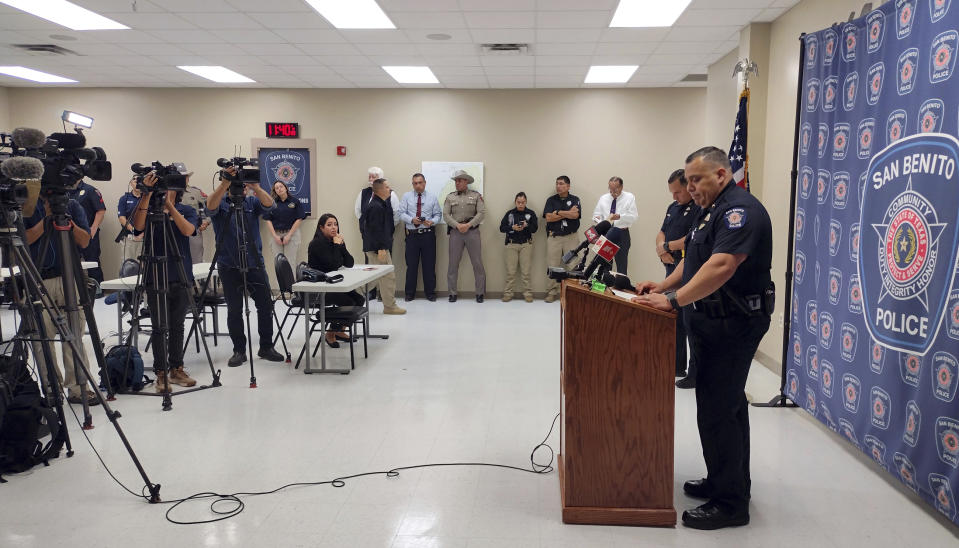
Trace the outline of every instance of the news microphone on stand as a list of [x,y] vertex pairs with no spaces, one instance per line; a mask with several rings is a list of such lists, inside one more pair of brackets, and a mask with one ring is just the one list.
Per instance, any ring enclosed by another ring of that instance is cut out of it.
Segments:
[[614,256],[619,250],[619,245],[608,239],[604,235],[593,245],[596,255],[584,273],[583,280],[589,280],[598,267],[605,262],[606,269],[610,265]]
[[[585,249],[591,244],[595,243],[600,237],[605,235],[611,227],[611,223],[605,220],[591,227],[584,232],[586,239],[577,248],[566,253],[562,258],[564,264],[570,263],[581,251]],[[582,268],[577,269],[582,271]]]
[[635,293],[635,289],[634,285],[628,277],[624,274],[613,272],[606,272],[601,276],[601,281],[607,286],[617,290]]

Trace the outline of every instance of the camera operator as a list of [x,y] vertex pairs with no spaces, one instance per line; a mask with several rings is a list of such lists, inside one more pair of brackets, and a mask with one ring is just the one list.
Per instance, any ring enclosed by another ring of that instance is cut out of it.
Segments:
[[[228,167],[221,172],[220,183],[207,199],[207,210],[212,221],[220,250],[217,259],[218,273],[223,285],[227,309],[228,330],[234,346],[234,354],[228,361],[228,366],[237,367],[246,361],[246,338],[242,316],[243,274],[240,269],[239,229],[237,217],[230,218],[229,225],[230,202],[224,198],[231,186],[230,180],[224,177],[223,172],[234,178],[237,173],[237,167]],[[273,329],[273,305],[270,288],[262,256],[262,245],[260,236],[258,218],[275,206],[273,199],[258,183],[244,184],[246,195],[242,203],[244,219],[247,230],[247,269],[246,275],[247,287],[254,300],[257,312],[260,347],[258,356],[267,360],[279,362],[285,359],[272,347]]]
[[[171,190],[165,192],[163,209],[171,226],[176,249],[167,249],[164,229],[152,232],[150,244],[152,256],[164,256],[168,259],[163,263],[169,285],[164,296],[158,293],[157,280],[148,280],[146,291],[152,326],[151,343],[154,355],[155,386],[158,393],[170,392],[170,383],[190,387],[197,384],[184,369],[183,358],[184,323],[190,304],[193,280],[191,255],[189,251],[190,239],[196,232],[200,222],[195,208],[181,203],[182,191]],[[150,191],[141,197],[136,207],[132,222],[137,234],[142,234],[145,229],[148,209],[154,192]],[[168,310],[168,345],[164,345],[160,339],[162,335],[159,323],[161,305]],[[154,171],[143,177],[143,185],[152,189],[158,180]],[[187,280],[181,279],[179,269],[173,259],[178,251]]]
[[80,254],[83,260],[97,262],[97,267],[89,270],[89,276],[99,282],[103,282],[103,275],[100,263],[101,250],[99,237],[100,233],[99,229],[105,215],[106,207],[103,200],[102,195],[98,189],[82,179],[68,192],[68,196],[82,207],[90,226],[91,241],[88,246],[82,249]]
[[124,237],[122,258],[124,261],[128,259],[137,260],[142,248],[143,234],[135,235],[135,230],[132,224],[132,217],[139,202],[141,196],[141,192],[136,186],[138,176],[136,174],[129,182],[129,190],[120,199],[118,205],[118,220],[122,228],[126,229],[129,233]]
[[[66,310],[63,287],[62,269],[65,261],[60,255],[49,212],[49,205],[45,196],[41,194],[33,215],[24,219],[25,236],[30,248],[31,257],[43,279],[43,283],[52,300],[67,316],[68,328],[76,337],[77,344],[82,362],[88,366],[87,347],[83,339],[84,327],[83,320],[77,303],[71,303],[78,308]],[[73,352],[68,344],[60,343],[63,356],[64,372],[61,379],[59,369],[54,367],[60,382],[68,391],[68,402],[75,404],[82,403],[81,383],[86,383],[81,370],[75,365]],[[70,229],[73,241],[81,249],[87,246],[91,239],[85,214],[79,203],[70,199],[67,203],[67,213],[70,219]],[[33,350],[40,376],[47,382],[47,366],[40,342],[33,341]],[[46,310],[42,314],[46,335],[51,338],[57,334],[52,318]],[[88,405],[98,405],[99,401],[93,393],[88,391]],[[46,231],[51,236],[46,241],[45,249],[41,249],[43,236]]]

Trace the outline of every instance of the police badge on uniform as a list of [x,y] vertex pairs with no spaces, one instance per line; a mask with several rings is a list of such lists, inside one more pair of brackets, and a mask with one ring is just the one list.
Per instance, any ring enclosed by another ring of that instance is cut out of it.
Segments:
[[874,156],[869,166],[860,219],[862,248],[858,263],[863,294],[866,325],[872,338],[890,349],[924,355],[935,339],[945,313],[947,299],[952,288],[959,238],[959,187],[956,170],[959,159],[959,140],[947,134],[917,134],[900,140]]

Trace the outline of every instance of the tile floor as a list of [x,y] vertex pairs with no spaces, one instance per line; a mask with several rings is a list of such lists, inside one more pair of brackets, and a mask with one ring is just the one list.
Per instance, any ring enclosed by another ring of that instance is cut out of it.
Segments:
[[[562,525],[557,477],[481,467],[452,467],[410,470],[393,479],[375,476],[349,480],[344,487],[295,487],[273,495],[245,498],[246,509],[237,517],[205,525],[171,525],[163,517],[169,505],[150,505],[122,491],[106,474],[74,423],[71,433],[77,455],[36,468],[0,486],[0,547],[113,546],[495,547],[758,546],[957,546],[959,531],[883,477],[839,439],[797,410],[755,409],[751,412],[753,497],[750,526],[710,533],[691,530]],[[488,462],[527,467],[530,450],[544,438],[558,407],[559,305],[555,304],[491,301],[481,305],[465,299],[455,304],[419,300],[405,304],[410,313],[401,317],[380,315],[381,305],[374,305],[373,331],[390,333],[389,341],[370,341],[370,356],[350,375],[304,375],[283,364],[256,363],[257,389],[248,388],[249,368],[225,368],[231,345],[223,339],[211,349],[217,367],[223,369],[223,387],[175,397],[172,412],[161,412],[159,398],[121,396],[115,403],[122,426],[152,480],[162,484],[161,496],[167,500],[203,491],[229,492],[267,490],[289,482],[329,480],[340,476],[431,462]],[[692,391],[677,392],[675,507],[679,512],[697,503],[681,494],[682,481],[703,476]],[[94,409],[95,428],[88,435],[111,469],[128,486],[137,491],[142,485],[114,430],[99,409]],[[747,390],[763,401],[778,391],[778,378],[756,363]],[[177,520],[211,518],[206,502],[177,509]],[[187,367],[201,383],[210,381],[209,369],[191,352]],[[101,332],[115,329],[114,308],[97,303]],[[331,350],[332,366],[348,365],[348,349]],[[557,448],[557,433],[549,441]]]

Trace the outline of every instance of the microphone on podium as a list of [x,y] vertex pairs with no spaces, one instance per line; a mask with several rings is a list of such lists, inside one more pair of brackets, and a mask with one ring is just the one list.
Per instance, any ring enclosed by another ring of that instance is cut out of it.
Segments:
[[584,232],[586,240],[580,244],[577,248],[566,253],[562,258],[564,264],[570,263],[582,250],[586,249],[589,245],[594,243],[608,232],[612,226],[610,222],[605,220],[591,227]]

